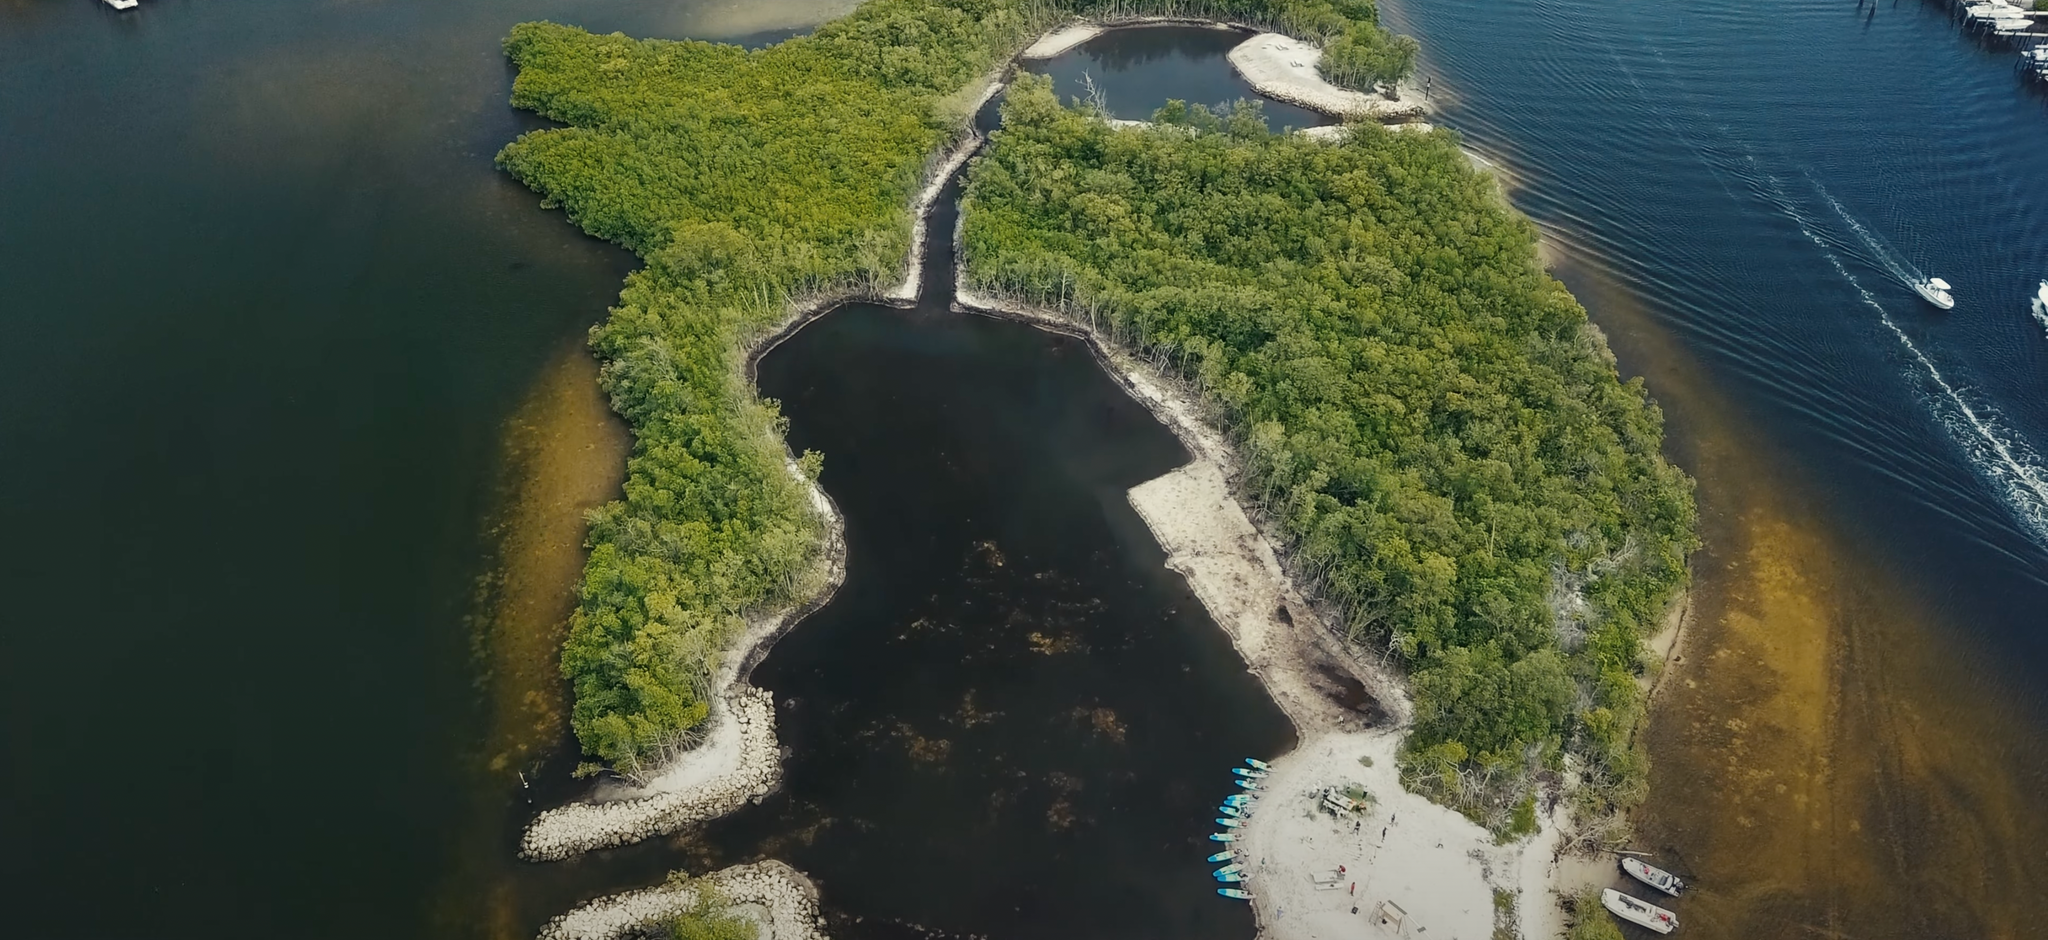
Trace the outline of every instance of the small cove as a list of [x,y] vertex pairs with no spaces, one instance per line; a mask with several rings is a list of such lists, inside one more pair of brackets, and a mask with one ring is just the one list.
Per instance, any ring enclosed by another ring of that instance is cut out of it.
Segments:
[[[670,869],[700,873],[765,857],[786,860],[815,880],[833,937],[1245,937],[1255,931],[1249,907],[1216,898],[1204,858],[1220,847],[1205,839],[1239,758],[1288,751],[1295,734],[1130,507],[1125,491],[1187,462],[1184,447],[1105,371],[1084,340],[1019,323],[953,312],[953,246],[960,182],[946,184],[928,220],[919,303],[909,308],[850,302],[821,315],[762,355],[756,373],[762,396],[782,402],[791,449],[826,453],[822,485],[845,516],[849,571],[833,599],[780,640],[751,677],[775,694],[785,782],[763,802],[689,831],[560,863],[509,869],[497,894],[525,932],[585,899],[655,883]],[[1188,26],[1114,30],[1066,54],[1122,62],[1100,85],[1148,116],[1170,97],[1203,100],[1154,66],[1205,74],[1222,101],[1255,96],[1222,57],[1242,34]],[[1135,36],[1142,55],[1118,48]]]
[[[1019,62],[1020,71],[1049,76],[1061,101],[1098,97],[1114,120],[1146,121],[1171,99],[1215,108],[1244,100],[1259,103],[1271,129],[1302,128],[1335,124],[1335,118],[1259,94],[1225,59],[1228,53],[1252,34],[1235,29],[1189,25],[1155,25],[1113,29],[1052,58]],[[993,103],[978,122],[985,128],[993,126]]]

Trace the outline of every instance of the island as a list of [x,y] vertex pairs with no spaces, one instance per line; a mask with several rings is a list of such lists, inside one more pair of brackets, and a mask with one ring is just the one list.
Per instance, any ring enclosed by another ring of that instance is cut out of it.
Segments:
[[[1195,464],[1132,491],[1131,500],[1303,738],[1269,773],[1306,786],[1343,765],[1389,813],[1381,847],[1396,828],[1460,847],[1437,891],[1476,889],[1488,924],[1549,932],[1549,846],[1607,839],[1642,795],[1643,641],[1668,620],[1695,540],[1690,481],[1660,457],[1662,422],[1639,382],[1621,382],[1600,334],[1536,259],[1536,234],[1443,130],[1397,134],[1368,121],[1316,136],[1269,133],[1255,111],[1170,105],[1145,126],[1119,126],[1026,77],[1008,87],[1001,129],[984,145],[969,119],[1006,81],[1008,62],[1045,34],[1163,16],[1211,18],[1301,44],[1333,91],[1397,86],[1414,63],[1414,44],[1382,29],[1370,3],[1028,4],[1008,0],[870,0],[847,17],[766,49],[595,35],[555,24],[522,24],[506,42],[518,70],[513,103],[566,125],[522,135],[498,162],[589,233],[625,246],[645,260],[592,338],[605,391],[635,433],[624,497],[593,516],[587,565],[562,660],[587,773],[612,777],[605,799],[544,812],[522,842],[528,858],[551,859],[643,838],[728,812],[776,785],[773,703],[744,677],[772,641],[828,597],[844,567],[835,511],[814,482],[827,455],[787,452],[780,415],[751,388],[750,363],[776,340],[843,301],[914,297],[925,216],[946,182],[971,156],[959,234],[960,305],[1081,334],[1198,456]],[[758,923],[815,925],[815,894],[787,866],[760,866],[598,901],[549,925],[550,936],[611,936],[676,917],[678,935],[721,935],[733,926],[720,886],[769,911]],[[1390,718],[1377,729],[1340,729],[1305,673],[1325,656],[1369,688]],[[1244,837],[1280,866],[1307,867],[1301,834],[1253,821]],[[1420,876],[1432,870],[1419,844],[1375,856]],[[1307,923],[1260,916],[1264,932],[1283,937]]]

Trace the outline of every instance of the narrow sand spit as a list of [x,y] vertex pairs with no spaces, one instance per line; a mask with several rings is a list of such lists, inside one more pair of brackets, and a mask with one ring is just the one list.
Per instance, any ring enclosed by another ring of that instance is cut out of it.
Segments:
[[1028,47],[1019,55],[1019,59],[1043,59],[1055,57],[1100,35],[1105,31],[1104,27],[1090,23],[1076,23],[1058,28],[1046,34]]
[[658,886],[595,899],[551,920],[538,934],[539,940],[612,940],[652,925],[661,919],[690,909],[696,903],[699,886],[708,885],[725,901],[730,912],[756,922],[761,940],[825,940],[824,922],[819,915],[815,888],[804,875],[782,862],[769,860],[724,869],[687,884]]
[[1426,102],[1414,95],[1412,88],[1401,88],[1394,100],[1343,88],[1324,80],[1316,69],[1323,51],[1313,44],[1277,33],[1260,33],[1231,50],[1227,59],[1255,89],[1266,96],[1323,112],[1361,118],[1380,119],[1421,116],[1428,110]]

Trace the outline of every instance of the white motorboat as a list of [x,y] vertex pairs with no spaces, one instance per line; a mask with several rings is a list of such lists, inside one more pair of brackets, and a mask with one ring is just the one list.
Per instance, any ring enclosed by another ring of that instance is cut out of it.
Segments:
[[2036,310],[2048,313],[2048,279],[2040,282],[2035,296],[2032,301]]
[[117,10],[126,10],[136,8],[139,4],[139,0],[104,0],[109,6]]
[[1938,277],[1932,277],[1913,285],[1914,290],[1930,303],[1943,310],[1953,309],[1955,301],[1949,292],[1952,288],[1950,284]]
[[1677,897],[1686,887],[1685,883],[1673,874],[1637,858],[1623,857],[1620,861],[1620,866],[1623,872],[1650,886],[1671,896]]
[[1611,888],[1602,890],[1602,904],[1618,918],[1644,927],[1660,934],[1669,934],[1678,927],[1678,920],[1672,912],[1657,906],[1649,904]]

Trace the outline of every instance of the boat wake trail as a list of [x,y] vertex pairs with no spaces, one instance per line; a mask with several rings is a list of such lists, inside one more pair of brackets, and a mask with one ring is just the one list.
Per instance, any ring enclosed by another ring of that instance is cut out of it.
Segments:
[[[1932,392],[1932,406],[1939,420],[1976,469],[2005,496],[2016,517],[2041,544],[2048,545],[2048,464],[2020,438],[2001,426],[1991,409],[1973,404],[1963,390],[1950,381],[1843,262],[1836,249],[1842,244],[1790,203],[1774,176],[1769,179],[1779,205],[1868,306],[1922,371]],[[1918,273],[1895,258],[1875,236],[1857,222],[1815,181],[1814,186],[1871,252],[1876,267],[1901,278],[1913,278]],[[2036,306],[2035,316],[2048,326],[2048,312]]]
[[1807,181],[1843,222],[1867,251],[1859,259],[1889,274],[1909,288],[1927,279],[1926,274],[1902,258],[1887,244],[1846,210],[1810,172],[1804,172]]

